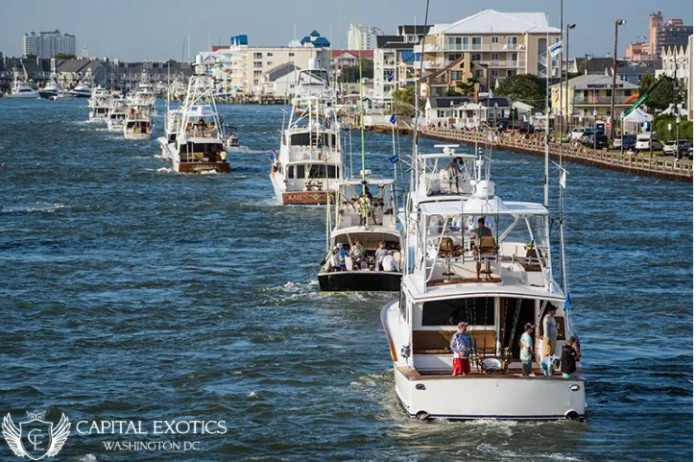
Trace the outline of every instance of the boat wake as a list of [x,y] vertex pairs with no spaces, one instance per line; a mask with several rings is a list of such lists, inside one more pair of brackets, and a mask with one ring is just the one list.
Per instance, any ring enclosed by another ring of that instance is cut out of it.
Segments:
[[54,213],[60,210],[73,208],[70,204],[54,203],[55,204],[47,203],[42,203],[40,202],[35,205],[21,206],[5,206],[1,209],[0,213],[5,214],[9,214],[18,213],[16,214],[37,212],[44,213]]
[[163,173],[175,173],[173,169],[168,167],[161,167],[156,169],[152,168],[147,168],[144,170],[150,172]]

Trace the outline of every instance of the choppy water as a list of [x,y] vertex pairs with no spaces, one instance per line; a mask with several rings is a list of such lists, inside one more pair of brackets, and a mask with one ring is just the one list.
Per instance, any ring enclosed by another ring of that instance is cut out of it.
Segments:
[[[248,149],[231,155],[232,175],[184,176],[171,173],[158,157],[157,141],[134,142],[87,123],[86,102],[0,101],[0,204],[0,247],[2,326],[0,337],[0,413],[20,417],[26,410],[47,409],[55,420],[63,411],[73,419],[179,419],[226,420],[229,433],[201,438],[202,451],[185,453],[106,453],[102,446],[105,436],[70,436],[59,460],[341,460],[692,460],[692,186],[571,164],[567,193],[569,262],[576,323],[583,336],[591,419],[586,423],[426,423],[406,420],[393,391],[390,357],[377,314],[390,295],[321,295],[314,275],[325,245],[323,208],[284,208],[273,203],[267,154],[277,146],[282,115],[281,107],[227,106],[222,109]],[[502,151],[495,154],[494,178],[501,197],[539,201],[542,197],[542,159]],[[391,139],[385,135],[366,134],[369,168],[390,173]],[[0,459],[17,461],[2,442]]]

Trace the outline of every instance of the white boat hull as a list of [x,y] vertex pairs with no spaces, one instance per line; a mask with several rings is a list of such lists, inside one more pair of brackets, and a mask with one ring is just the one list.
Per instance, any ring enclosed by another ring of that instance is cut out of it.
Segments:
[[11,98],[35,99],[40,98],[40,94],[37,92],[25,92],[27,93],[22,93],[10,94],[6,97]]
[[128,140],[149,140],[151,136],[151,133],[134,133],[124,132],[124,138]]

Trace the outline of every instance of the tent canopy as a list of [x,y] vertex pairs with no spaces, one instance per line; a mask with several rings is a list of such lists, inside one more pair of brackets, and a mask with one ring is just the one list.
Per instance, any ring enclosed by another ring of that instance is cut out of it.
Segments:
[[624,118],[624,122],[633,123],[641,123],[653,120],[653,116],[645,112],[641,108],[636,108],[633,112]]

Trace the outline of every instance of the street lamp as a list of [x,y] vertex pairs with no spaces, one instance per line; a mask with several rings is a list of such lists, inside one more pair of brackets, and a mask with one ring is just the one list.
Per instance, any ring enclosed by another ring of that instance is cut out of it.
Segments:
[[[563,133],[563,128],[565,128],[565,125],[563,125],[563,121],[566,121],[566,115],[569,120],[570,118],[570,114],[568,114],[569,104],[568,67],[567,63],[570,57],[569,52],[569,45],[570,41],[569,36],[569,31],[575,28],[577,24],[573,23],[574,24],[567,24],[566,29],[566,51],[564,60],[566,61],[565,66],[565,112],[563,109],[563,104],[561,108],[562,117],[562,122],[561,133]],[[567,128],[570,128],[570,120],[567,123]],[[563,64],[560,68],[563,69]],[[560,99],[563,101],[563,98]]]
[[611,138],[613,139],[615,131],[614,117],[615,103],[616,98],[615,94],[616,86],[617,62],[617,52],[618,30],[619,26],[625,25],[626,21],[622,19],[617,19],[615,22],[614,45],[613,70],[612,83],[611,106],[610,112],[611,134]]
[[681,120],[680,115],[681,104],[680,103],[677,107],[676,128],[676,145],[675,143],[676,155],[677,159],[680,159],[679,144],[679,128]]

